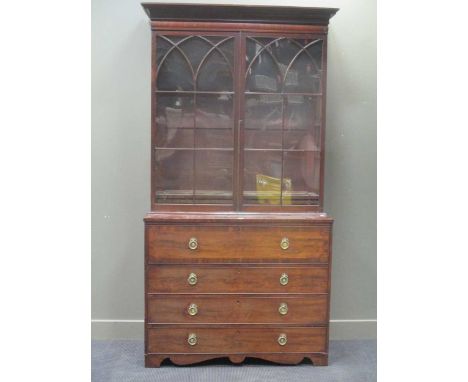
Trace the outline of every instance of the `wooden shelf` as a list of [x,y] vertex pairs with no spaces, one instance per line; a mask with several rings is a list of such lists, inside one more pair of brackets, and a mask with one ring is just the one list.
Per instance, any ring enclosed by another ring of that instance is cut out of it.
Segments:
[[191,95],[195,94],[204,95],[231,95],[236,94],[232,91],[203,91],[193,90],[195,91],[183,90],[185,91],[178,90],[172,91],[174,90],[155,90],[155,93],[158,94],[179,95]]
[[243,93],[246,95],[267,95],[288,96],[310,96],[319,97],[323,95],[322,93],[317,93],[299,92],[255,92],[247,91]]
[[155,150],[176,150],[195,151],[234,151],[233,148],[210,148],[190,147],[182,147],[177,148],[167,147],[155,147]]

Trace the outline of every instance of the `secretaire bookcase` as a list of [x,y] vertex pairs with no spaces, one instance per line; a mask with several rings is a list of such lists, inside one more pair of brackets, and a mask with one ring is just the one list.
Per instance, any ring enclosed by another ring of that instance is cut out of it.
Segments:
[[165,358],[176,364],[191,364],[219,357],[227,357],[238,364],[248,356],[285,364],[297,364],[307,357],[314,365],[327,365],[328,359],[329,315],[332,219],[323,212],[327,32],[329,20],[338,9],[312,8],[143,3],[143,7],[149,16],[152,33],[151,156],[151,210],[145,218],[145,365],[158,368]]

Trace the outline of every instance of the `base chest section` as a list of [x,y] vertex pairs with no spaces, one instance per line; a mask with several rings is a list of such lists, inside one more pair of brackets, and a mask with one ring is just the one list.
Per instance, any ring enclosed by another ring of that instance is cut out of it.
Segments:
[[145,362],[147,367],[158,367],[165,358],[176,364],[190,364],[221,357],[228,357],[233,362],[241,362],[247,357],[260,358],[284,364],[296,364],[308,357],[314,365],[326,365],[328,358],[329,314],[332,219],[283,220],[279,223],[238,219],[218,221],[210,219],[205,222],[201,220],[152,218],[145,218]]

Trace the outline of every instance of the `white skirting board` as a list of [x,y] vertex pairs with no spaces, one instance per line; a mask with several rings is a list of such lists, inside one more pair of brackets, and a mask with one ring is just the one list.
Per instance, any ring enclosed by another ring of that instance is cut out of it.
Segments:
[[[142,340],[144,336],[144,321],[137,319],[133,320],[91,319],[92,331],[92,339],[101,340],[126,339],[135,339]],[[348,340],[373,339],[377,338],[377,319],[338,319],[330,321],[330,340]]]

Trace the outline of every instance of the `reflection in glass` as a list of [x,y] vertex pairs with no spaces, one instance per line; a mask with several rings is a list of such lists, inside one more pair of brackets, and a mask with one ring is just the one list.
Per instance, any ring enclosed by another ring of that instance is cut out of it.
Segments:
[[229,203],[232,199],[233,155],[232,150],[220,151],[222,150],[196,150],[195,155],[195,203]]
[[162,125],[156,132],[156,147],[161,148],[193,148],[194,133],[194,129],[169,129]]
[[280,204],[280,199],[281,187],[280,187],[282,171],[282,155],[281,151],[257,151],[245,150],[244,155],[244,199],[247,204]]
[[157,89],[168,91],[187,91],[191,90],[210,91],[233,91],[233,55],[234,37],[228,37],[187,36],[182,38],[176,38],[172,36],[157,36],[157,64],[158,68],[157,79]]
[[248,37],[246,46],[247,54],[246,91],[256,92],[317,93],[321,91],[321,75],[322,45],[323,41],[318,39],[309,40],[305,39],[295,39],[282,37],[278,38],[268,38]]
[[196,133],[195,147],[202,148],[233,148],[233,130],[234,126],[233,117],[233,95],[220,94],[222,95],[197,95],[196,100],[197,107],[196,114]]
[[156,198],[156,202],[161,203],[191,203],[193,198],[193,150],[156,149],[155,156]]
[[194,133],[193,132],[194,122],[193,101],[193,97],[189,96],[175,96],[163,94],[158,94],[156,101],[156,121],[157,125],[156,134],[156,147],[181,147],[189,148],[193,146]]
[[[158,36],[156,43],[157,54],[156,109],[156,159],[154,179],[156,191],[156,203],[232,203],[233,188],[234,100],[233,92],[234,36],[198,36]],[[175,96],[172,92],[179,92]]]
[[234,147],[235,118],[242,110],[243,129],[239,136],[245,152],[239,157],[243,166],[244,204],[288,205],[295,204],[309,205],[318,204],[320,172],[322,47],[322,40],[281,37],[246,37],[245,104],[235,102],[234,89],[234,36],[157,36],[157,38],[157,59],[155,114],[157,128],[155,134],[155,180],[156,201],[160,203],[233,203]]
[[226,38],[218,38],[219,41],[213,42],[209,47],[208,51],[206,52],[202,62],[198,68],[197,83],[197,89],[201,91],[233,91],[233,37],[228,37]]
[[298,95],[287,95],[285,105],[285,121],[283,145],[284,149],[319,150],[320,146],[320,128],[321,102],[319,97]]
[[279,95],[269,95],[247,96],[245,98],[245,129],[259,129],[263,130],[270,129],[282,129],[282,97]]
[[247,148],[281,148],[282,136],[282,97],[279,95],[267,94],[265,95],[247,95],[245,99],[244,145]]
[[289,185],[283,185],[283,194],[288,197],[289,203],[296,204],[318,204],[319,185],[320,175],[320,153],[316,151],[297,151],[293,152],[284,151],[284,160],[283,177],[289,181]]
[[185,91],[194,89],[194,75],[192,65],[185,54],[176,43],[172,42],[170,39],[160,35],[157,39],[157,63],[158,67],[157,76],[157,89],[162,90],[171,90],[169,91],[181,90]]
[[281,69],[277,60],[272,51],[272,44],[274,44],[277,39],[268,39],[264,44],[260,41],[261,39],[248,38],[246,47],[247,51],[247,59],[248,61],[246,91],[267,92],[276,92],[280,91],[281,84],[282,80],[281,75]]
[[322,40],[316,39],[299,39],[283,37],[255,37],[249,36],[246,45],[245,101],[244,144],[244,203],[249,204],[259,204],[288,205],[292,204],[313,205],[318,204],[320,169],[321,112]]
[[233,148],[233,129],[214,129],[216,128],[208,129],[201,129],[197,128],[195,131],[195,144],[197,148]]
[[294,92],[299,93],[303,92],[314,93],[321,93],[322,61],[322,40],[297,40],[303,46],[290,63],[285,76],[284,92]]
[[197,128],[216,128],[233,129],[233,99],[232,95],[227,95],[223,94],[221,95],[197,95],[196,100],[197,109],[196,120],[196,124]]

